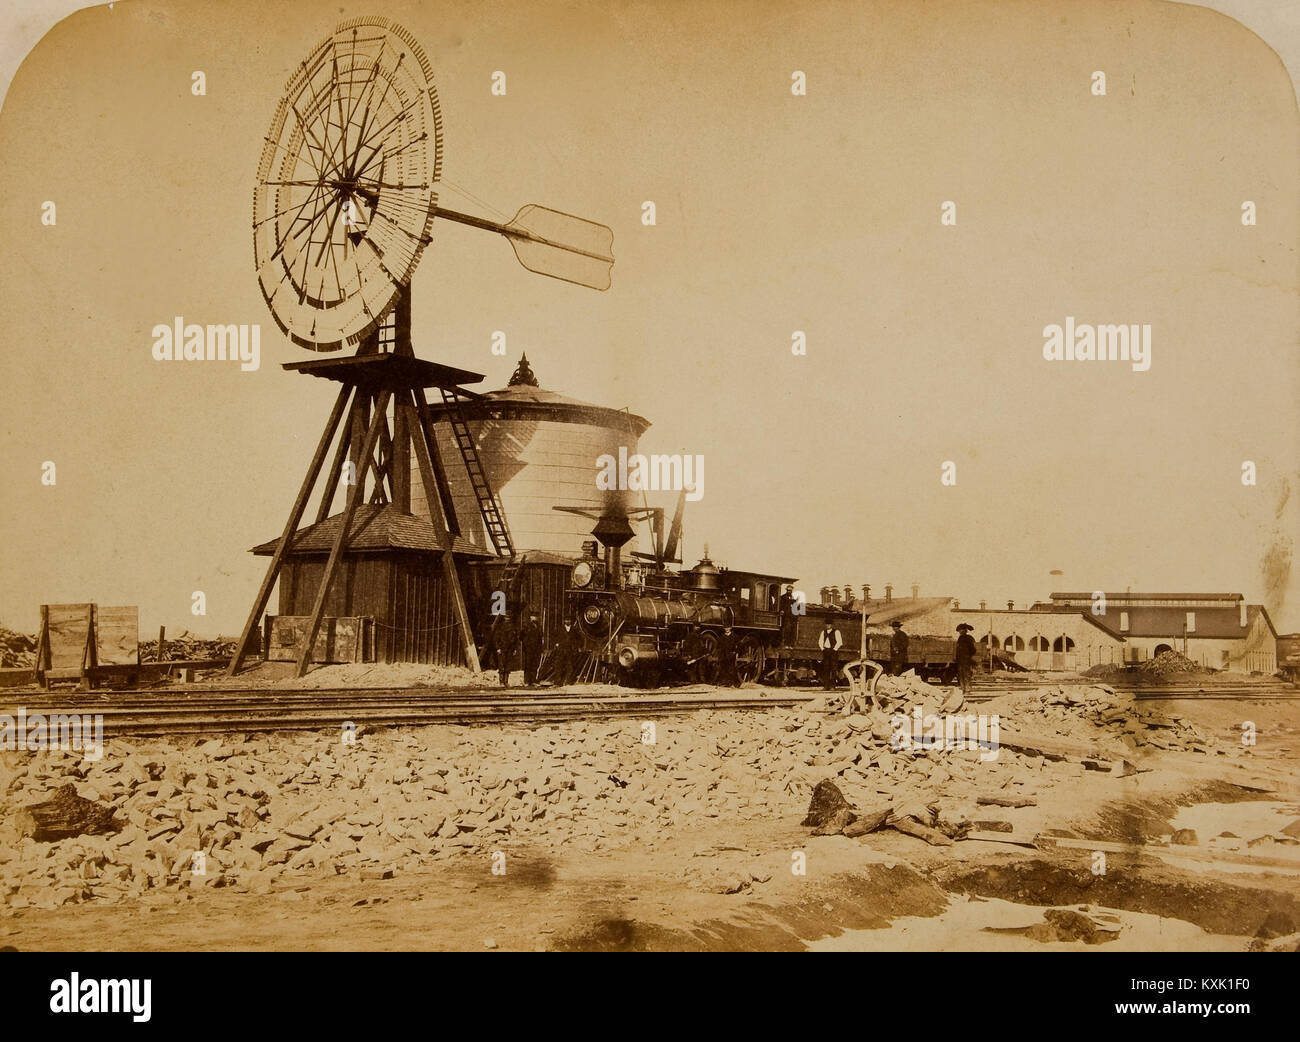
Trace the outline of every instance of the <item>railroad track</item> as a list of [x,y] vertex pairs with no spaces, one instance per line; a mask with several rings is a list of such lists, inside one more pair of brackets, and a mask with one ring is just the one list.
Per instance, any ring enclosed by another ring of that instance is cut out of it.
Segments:
[[89,692],[69,694],[37,693],[42,697],[27,700],[14,693],[0,707],[0,712],[15,716],[20,709],[30,715],[91,714],[102,717],[104,736],[198,734],[341,728],[345,723],[396,726],[420,726],[434,724],[542,723],[586,719],[663,717],[704,710],[753,711],[801,705],[813,697],[799,692],[703,692],[652,694],[630,691],[626,694],[532,691],[504,694],[500,688],[457,690],[393,688],[381,689],[253,690],[232,688]]

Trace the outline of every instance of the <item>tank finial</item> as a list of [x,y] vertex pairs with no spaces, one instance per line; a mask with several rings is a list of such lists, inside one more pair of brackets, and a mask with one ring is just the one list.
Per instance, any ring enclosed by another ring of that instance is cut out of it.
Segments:
[[508,382],[508,386],[527,386],[538,387],[539,383],[530,366],[526,357],[526,353],[522,353],[520,361],[516,369]]

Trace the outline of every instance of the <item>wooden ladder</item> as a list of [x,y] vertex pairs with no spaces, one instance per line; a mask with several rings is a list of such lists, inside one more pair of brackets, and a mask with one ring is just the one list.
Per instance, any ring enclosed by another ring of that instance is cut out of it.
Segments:
[[460,399],[455,388],[441,387],[440,392],[446,407],[454,438],[466,467],[483,522],[496,552],[500,557],[513,558],[515,553],[510,533],[498,501],[486,477],[475,443],[460,406]]

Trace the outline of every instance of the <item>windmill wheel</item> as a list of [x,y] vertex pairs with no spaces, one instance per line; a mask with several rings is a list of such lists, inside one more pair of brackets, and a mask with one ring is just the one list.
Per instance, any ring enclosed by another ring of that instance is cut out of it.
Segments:
[[437,198],[434,186],[441,174],[441,116],[430,63],[415,39],[403,28],[383,18],[369,17],[345,21],[293,72],[275,112],[258,167],[253,209],[254,255],[261,290],[280,329],[297,344],[313,350],[332,351],[360,341],[382,321],[409,280],[428,241]]

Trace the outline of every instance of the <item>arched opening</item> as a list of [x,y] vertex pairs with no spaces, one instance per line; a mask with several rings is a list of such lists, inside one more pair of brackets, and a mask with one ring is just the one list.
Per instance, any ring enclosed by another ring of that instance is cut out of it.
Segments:
[[1153,657],[1158,656],[1161,654],[1171,652],[1174,650],[1168,643],[1161,643],[1154,648]]
[[1059,653],[1073,651],[1075,646],[1075,642],[1067,636],[1063,635],[1055,639],[1052,646],[1052,650]]
[[988,650],[990,646],[994,650],[999,650],[1001,646],[997,635],[987,634],[980,638],[979,643],[984,650]]
[[1036,651],[1045,651],[1049,650],[1049,643],[1044,636],[1036,635],[1030,638],[1029,645],[1030,649]]
[[1004,649],[1010,651],[1023,651],[1026,647],[1024,639],[1015,635],[1009,635],[1004,641]]

